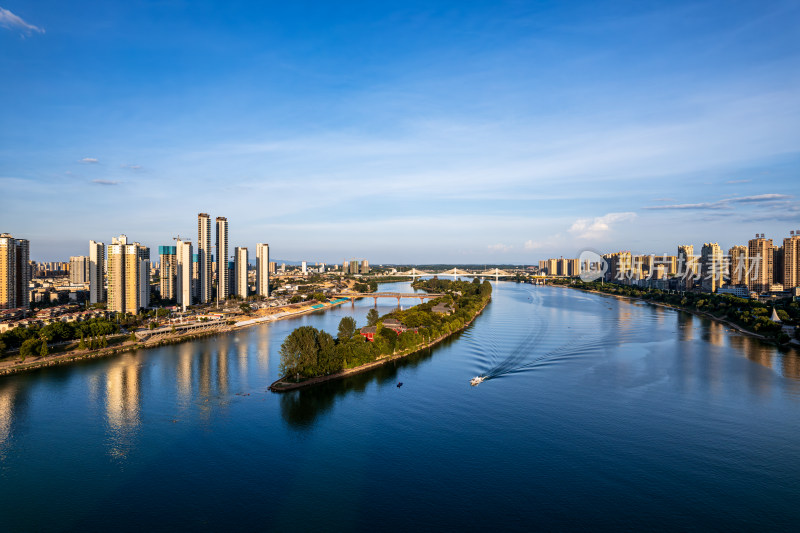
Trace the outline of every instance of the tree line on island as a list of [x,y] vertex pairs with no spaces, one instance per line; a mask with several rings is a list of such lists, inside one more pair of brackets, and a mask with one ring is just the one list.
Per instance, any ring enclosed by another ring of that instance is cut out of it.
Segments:
[[[367,313],[367,326],[375,326],[372,342],[361,334],[356,322],[352,317],[345,317],[340,321],[336,337],[310,326],[303,326],[296,329],[284,340],[280,350],[280,374],[286,379],[297,381],[327,375],[366,364],[386,356],[401,353],[409,353],[429,342],[459,330],[479,312],[491,297],[492,287],[488,281],[480,282],[477,278],[470,282],[433,279],[415,281],[412,287],[432,292],[438,292],[446,295],[404,310],[395,310],[381,317],[374,308]],[[451,314],[432,311],[439,304],[447,304],[452,310]],[[392,318],[393,328],[384,326]]]

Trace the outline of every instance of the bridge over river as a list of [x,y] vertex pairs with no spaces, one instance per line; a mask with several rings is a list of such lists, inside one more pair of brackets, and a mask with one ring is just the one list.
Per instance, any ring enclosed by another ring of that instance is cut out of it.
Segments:
[[388,292],[377,292],[375,293],[338,293],[331,296],[334,298],[344,298],[352,300],[369,297],[374,298],[376,307],[378,298],[396,298],[399,306],[401,298],[417,298],[421,300],[438,298],[446,295],[445,294],[439,293],[410,293]]

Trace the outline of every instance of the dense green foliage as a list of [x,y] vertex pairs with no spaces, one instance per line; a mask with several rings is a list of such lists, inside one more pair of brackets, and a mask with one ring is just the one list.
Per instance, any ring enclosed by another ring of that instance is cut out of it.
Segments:
[[345,341],[349,339],[354,335],[356,328],[356,321],[351,317],[343,317],[340,321],[338,328],[337,338],[341,341]]
[[568,284],[574,287],[622,296],[641,298],[645,300],[662,303],[684,309],[700,311],[717,318],[727,320],[738,325],[747,330],[784,342],[789,339],[781,333],[782,325],[771,320],[773,306],[784,323],[797,325],[800,321],[800,304],[787,299],[768,304],[755,300],[739,298],[729,294],[713,294],[694,292],[675,293],[654,289],[647,289],[619,284],[594,282],[588,283],[577,280],[565,280],[559,284]]
[[[377,311],[371,308],[367,319],[376,319],[377,332],[372,343],[360,335],[355,335],[355,321],[348,316],[340,321],[338,339],[311,326],[305,326],[295,329],[285,340],[280,350],[281,356],[280,373],[290,379],[299,379],[326,375],[365,364],[387,355],[410,352],[426,343],[459,330],[476,315],[491,297],[492,288],[490,282],[466,282],[434,279],[425,281],[417,281],[413,287],[447,295],[403,311],[398,310],[377,318]],[[431,310],[437,303],[449,303],[456,311],[450,315],[435,313]],[[408,329],[399,334],[382,323],[389,318],[397,320]]]
[[0,334],[0,340],[9,348],[21,348],[26,341],[36,339],[36,351],[40,351],[40,337],[46,337],[52,343],[78,339],[82,337],[96,337],[102,335],[118,333],[120,328],[118,324],[103,318],[95,318],[80,322],[56,322],[43,327],[32,326],[15,328]]
[[367,282],[358,282],[354,284],[354,290],[357,292],[364,293],[377,292],[378,286],[377,281],[369,281]]
[[369,310],[366,317],[368,326],[375,326],[380,318],[380,316],[377,310],[373,308]]

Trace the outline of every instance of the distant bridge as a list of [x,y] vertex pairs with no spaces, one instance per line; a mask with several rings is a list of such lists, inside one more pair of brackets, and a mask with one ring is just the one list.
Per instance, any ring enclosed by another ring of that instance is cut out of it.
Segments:
[[504,277],[515,277],[517,273],[512,273],[496,268],[480,272],[474,271],[472,272],[456,268],[449,270],[438,272],[429,272],[421,271],[413,267],[410,271],[400,272],[390,274],[393,276],[398,276],[415,278],[425,276],[452,276],[454,280],[459,276],[466,277],[493,277],[497,280]]
[[377,292],[375,293],[338,293],[331,296],[334,298],[345,298],[353,300],[360,298],[365,298],[369,297],[374,298],[376,306],[378,298],[396,298],[399,306],[401,298],[419,298],[420,300],[433,299],[445,296],[445,294],[437,293],[408,293],[386,292]]

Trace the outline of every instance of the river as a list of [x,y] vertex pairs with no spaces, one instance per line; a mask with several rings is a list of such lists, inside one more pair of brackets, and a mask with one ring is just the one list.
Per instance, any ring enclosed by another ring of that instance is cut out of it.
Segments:
[[[362,327],[373,299],[217,337],[0,378],[0,530],[9,531],[271,530],[562,529],[796,529],[800,513],[800,354],[763,344],[715,322],[657,306],[566,289],[496,282],[492,302],[470,327],[435,348],[365,374],[284,395],[266,391],[278,375],[280,343],[295,326],[312,325],[335,334],[340,318],[352,315]],[[382,291],[411,291],[409,283],[383,284]],[[489,375],[483,384],[471,388],[469,378]],[[384,300],[378,311],[389,312],[397,300]]]

